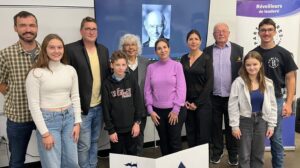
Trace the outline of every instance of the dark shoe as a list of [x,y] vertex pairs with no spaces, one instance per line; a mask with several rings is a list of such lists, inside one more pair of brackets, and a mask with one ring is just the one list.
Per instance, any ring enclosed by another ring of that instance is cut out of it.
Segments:
[[228,162],[229,165],[233,166],[237,166],[238,164],[238,160],[236,159],[229,159]]
[[216,164],[220,163],[221,159],[224,155],[222,152],[221,156],[212,156],[210,160],[211,163]]

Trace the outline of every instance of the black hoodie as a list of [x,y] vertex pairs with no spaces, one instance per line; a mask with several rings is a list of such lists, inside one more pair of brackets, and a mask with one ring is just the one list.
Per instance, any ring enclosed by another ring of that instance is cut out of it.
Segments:
[[102,91],[102,102],[103,112],[104,116],[105,128],[109,133],[110,135],[116,132],[119,133],[124,133],[131,132],[132,127],[135,122],[139,122],[141,119],[141,115],[143,110],[143,106],[141,99],[141,95],[137,81],[135,80],[133,76],[126,73],[125,77],[122,80],[118,81],[111,76],[110,76],[104,81]]

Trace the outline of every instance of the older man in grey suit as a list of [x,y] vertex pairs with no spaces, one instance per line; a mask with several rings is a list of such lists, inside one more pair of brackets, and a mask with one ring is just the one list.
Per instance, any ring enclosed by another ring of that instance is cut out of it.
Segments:
[[[146,71],[147,67],[150,62],[149,60],[145,58],[140,56],[142,51],[142,46],[139,37],[133,34],[124,34],[120,39],[119,45],[119,49],[126,53],[128,57],[129,62],[128,62],[130,74],[133,75],[138,82],[140,89],[141,93],[143,93],[144,93],[144,87]],[[138,138],[137,147],[137,155],[141,156],[143,152],[144,136],[144,131],[147,118],[146,109],[145,107],[142,113],[142,117],[140,125],[140,134]],[[144,95],[142,94],[142,101],[144,105]]]

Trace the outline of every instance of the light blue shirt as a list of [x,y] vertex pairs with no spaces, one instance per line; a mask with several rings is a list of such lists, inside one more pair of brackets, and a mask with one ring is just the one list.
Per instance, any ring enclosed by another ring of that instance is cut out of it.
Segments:
[[214,80],[213,95],[224,97],[229,97],[230,93],[231,85],[232,81],[231,66],[231,62],[230,58],[231,54],[231,43],[227,42],[224,48],[221,48],[214,44],[213,51],[213,62],[214,76]]

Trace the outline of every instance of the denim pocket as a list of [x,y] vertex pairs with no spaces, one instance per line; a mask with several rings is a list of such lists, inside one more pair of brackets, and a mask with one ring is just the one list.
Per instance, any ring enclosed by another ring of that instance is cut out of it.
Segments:
[[52,121],[54,118],[54,113],[52,112],[42,112],[43,117],[45,122],[50,121]]

